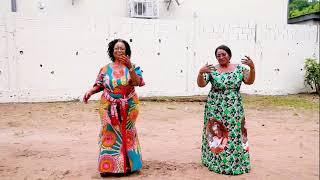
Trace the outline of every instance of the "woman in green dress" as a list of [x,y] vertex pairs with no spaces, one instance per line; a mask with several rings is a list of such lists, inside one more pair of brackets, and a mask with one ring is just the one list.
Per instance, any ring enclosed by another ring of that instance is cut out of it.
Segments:
[[254,62],[247,56],[242,60],[242,64],[246,65],[251,69],[249,70],[240,64],[231,64],[230,60],[232,56],[231,50],[226,45],[221,45],[215,49],[215,56],[219,63],[217,65],[207,64],[200,69],[197,79],[197,83],[199,87],[204,87],[210,82],[212,86],[207,99],[204,112],[204,122],[202,140],[202,162],[210,170],[221,174],[232,175],[236,175],[250,172],[251,167],[250,162],[249,149],[247,137],[247,131],[245,123],[245,119],[241,96],[239,91],[242,82],[249,85],[254,83],[255,77]]

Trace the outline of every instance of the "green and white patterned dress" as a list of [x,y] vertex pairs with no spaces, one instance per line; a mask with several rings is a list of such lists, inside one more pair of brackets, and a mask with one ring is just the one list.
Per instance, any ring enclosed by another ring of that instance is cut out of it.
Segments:
[[239,91],[244,77],[244,71],[248,71],[243,66],[237,65],[235,70],[231,72],[223,72],[219,73],[215,67],[210,73],[203,74],[207,83],[211,83],[212,87],[208,95],[207,101],[204,112],[204,123],[202,139],[202,163],[210,170],[222,174],[233,175],[237,175],[249,172],[251,168],[250,163],[249,149],[247,137],[247,132],[245,124],[245,119],[241,96]]

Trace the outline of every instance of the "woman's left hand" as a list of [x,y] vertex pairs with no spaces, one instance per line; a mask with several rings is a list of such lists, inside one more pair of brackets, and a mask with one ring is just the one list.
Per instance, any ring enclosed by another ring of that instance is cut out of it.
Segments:
[[131,70],[132,66],[129,56],[123,55],[122,54],[119,58],[120,62],[125,65],[129,70],[130,68]]
[[251,69],[254,69],[254,64],[252,60],[249,56],[244,56],[247,58],[242,59],[241,63],[242,61],[242,64],[248,65]]

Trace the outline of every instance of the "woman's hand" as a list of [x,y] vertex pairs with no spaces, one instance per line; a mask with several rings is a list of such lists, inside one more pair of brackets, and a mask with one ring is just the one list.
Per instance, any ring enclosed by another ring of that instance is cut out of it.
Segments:
[[199,71],[199,72],[202,76],[203,73],[207,73],[211,72],[211,71],[214,66],[211,64],[206,63]]
[[244,56],[247,58],[242,59],[242,64],[248,65],[250,67],[250,71],[248,72],[249,71],[244,71],[244,77],[243,82],[248,85],[253,84],[255,80],[255,69],[254,64],[250,57],[248,56]]
[[127,55],[122,55],[120,56],[119,56],[118,60],[123,64],[129,69],[130,78],[129,83],[129,85],[134,86],[139,86],[141,84],[141,80],[139,76],[138,76],[133,68],[132,63],[131,65],[130,57]]
[[87,91],[83,97],[83,101],[86,105],[87,104],[89,99],[92,95],[93,94],[90,90],[88,91]]
[[242,59],[242,62],[241,60],[242,64],[248,65],[250,68],[250,69],[254,69],[254,64],[250,57],[248,56],[244,56],[247,58]]
[[120,57],[118,58],[121,63],[125,65],[129,70],[130,68],[131,70],[132,66],[129,56],[125,55],[120,55],[122,56],[118,56]]
[[203,73],[207,73],[211,72],[211,71],[214,66],[211,63],[210,66],[207,62],[199,71],[197,79],[197,83],[199,87],[205,87],[207,84],[208,83],[204,80]]

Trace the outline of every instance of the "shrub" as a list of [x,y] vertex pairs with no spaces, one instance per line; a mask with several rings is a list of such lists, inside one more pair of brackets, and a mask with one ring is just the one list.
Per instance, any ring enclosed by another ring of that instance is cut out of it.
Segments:
[[305,83],[311,87],[311,89],[315,89],[318,94],[320,94],[320,89],[319,91],[320,85],[320,65],[317,59],[313,59],[309,58],[305,60],[304,70],[305,68],[306,72],[304,77]]

